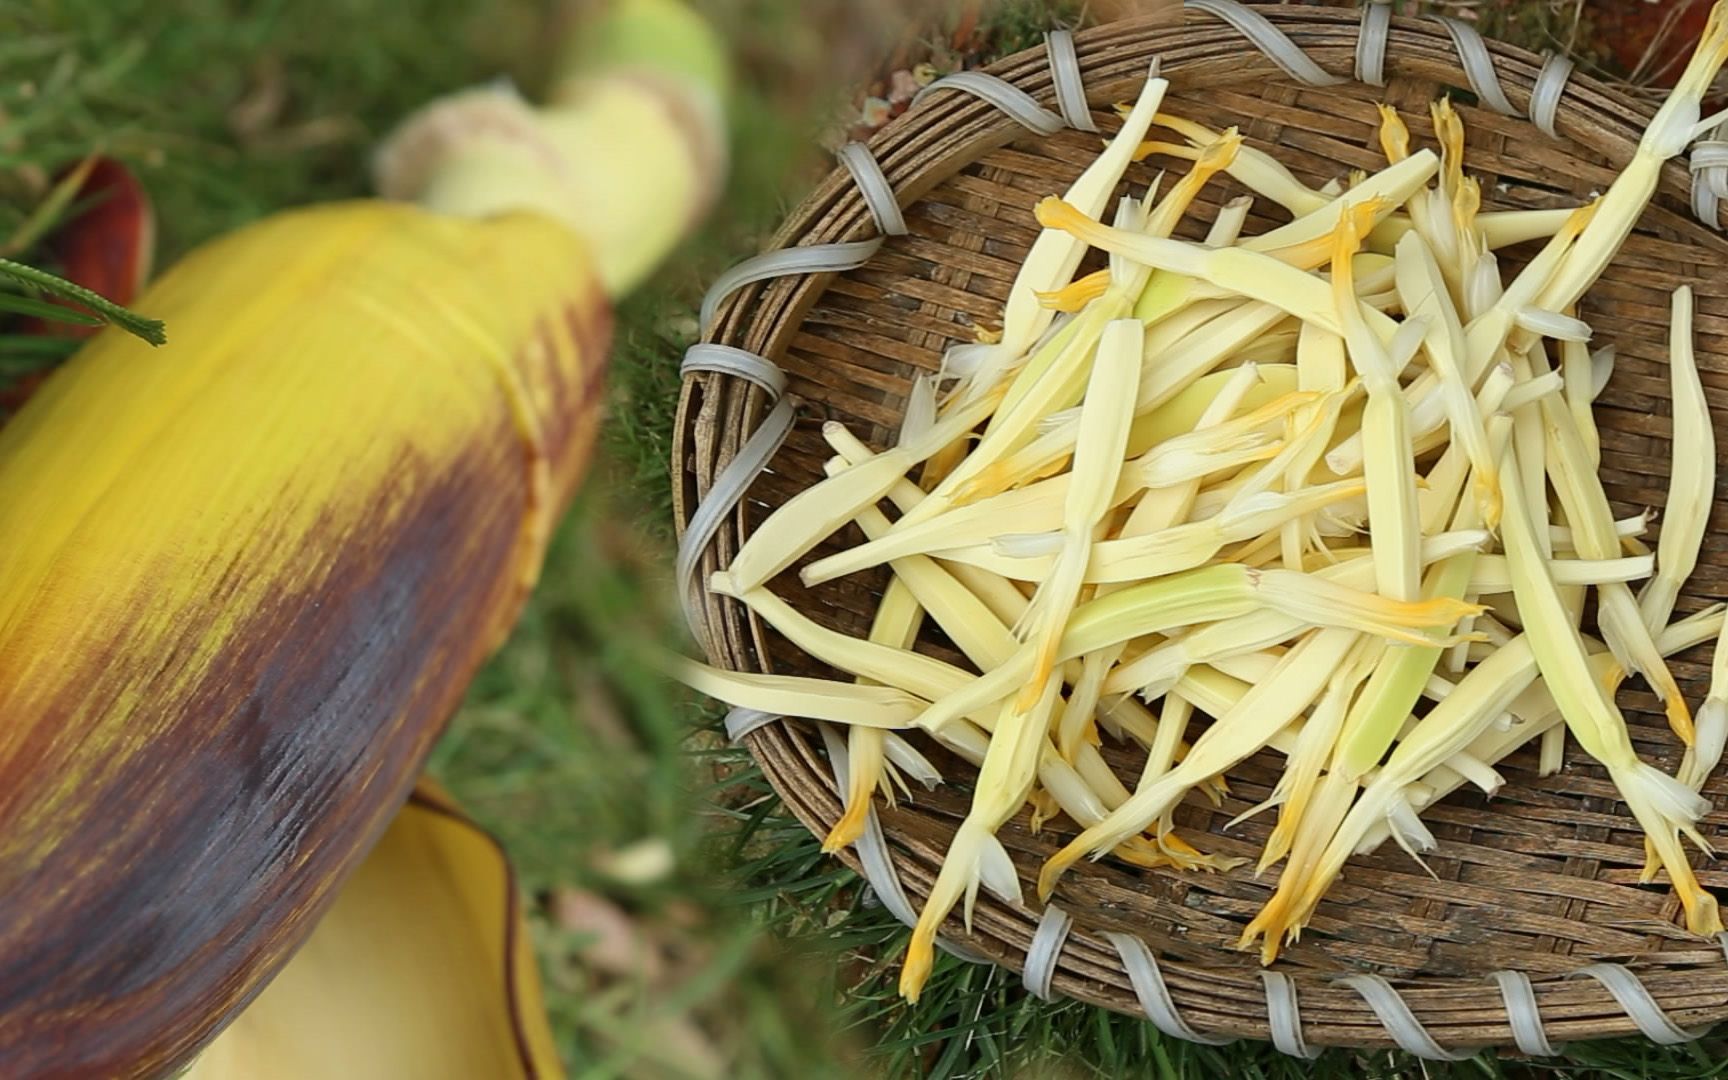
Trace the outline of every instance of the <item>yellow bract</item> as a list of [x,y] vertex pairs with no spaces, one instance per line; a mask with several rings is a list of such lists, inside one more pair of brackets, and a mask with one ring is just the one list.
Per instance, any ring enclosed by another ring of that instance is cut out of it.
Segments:
[[184,1080],[305,1080],[312,1077],[415,1077],[424,1080],[553,1080],[564,1075],[542,1004],[537,962],[508,864],[498,843],[466,818],[433,786],[425,782],[346,884],[310,939],[253,1003],[200,1056]]

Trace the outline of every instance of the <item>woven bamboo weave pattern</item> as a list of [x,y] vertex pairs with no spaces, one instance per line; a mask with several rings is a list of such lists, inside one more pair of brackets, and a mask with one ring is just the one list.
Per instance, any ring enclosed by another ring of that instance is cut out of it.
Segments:
[[[1462,790],[1423,814],[1440,842],[1430,876],[1392,845],[1352,861],[1302,938],[1275,966],[1296,981],[1305,1039],[1313,1045],[1390,1046],[1391,1038],[1362,997],[1335,979],[1363,972],[1386,976],[1442,1047],[1513,1044],[1494,971],[1526,972],[1553,1043],[1636,1032],[1626,1012],[1595,979],[1567,977],[1602,960],[1627,964],[1675,1021],[1688,1028],[1728,1019],[1728,965],[1721,945],[1685,934],[1666,883],[1640,888],[1643,838],[1603,773],[1572,745],[1563,772],[1540,779],[1532,746],[1500,765],[1508,783],[1493,800]],[[723,567],[765,513],[822,476],[821,421],[840,420],[875,448],[891,444],[912,376],[936,370],[944,349],[994,321],[1036,229],[1030,210],[1040,196],[1061,192],[1098,152],[1100,136],[1070,129],[1036,136],[973,96],[937,92],[870,143],[903,209],[908,235],[889,238],[865,267],[839,275],[785,277],[742,289],[721,304],[707,339],[756,352],[783,367],[801,411],[791,435],[707,552],[699,574]],[[1119,24],[1075,37],[1093,118],[1106,136],[1119,126],[1109,104],[1133,95],[1155,55],[1173,86],[1164,108],[1220,129],[1232,124],[1315,187],[1355,169],[1384,167],[1375,141],[1376,101],[1400,106],[1419,145],[1434,145],[1426,107],[1437,96],[1453,92],[1468,129],[1467,171],[1482,180],[1485,210],[1574,206],[1607,186],[1631,153],[1647,113],[1604,85],[1574,75],[1558,107],[1556,140],[1524,120],[1474,106],[1450,36],[1436,22],[1393,19],[1385,62],[1387,86],[1303,86],[1214,16],[1192,10],[1157,22]],[[1075,921],[1055,974],[1054,991],[1117,1010],[1141,1011],[1110,932],[1133,934],[1151,946],[1182,1017],[1203,1034],[1268,1038],[1267,998],[1256,957],[1233,944],[1277,879],[1253,880],[1251,864],[1273,822],[1268,814],[1227,830],[1224,823],[1270,794],[1280,759],[1264,753],[1230,772],[1231,795],[1220,808],[1190,800],[1177,813],[1178,830],[1208,850],[1250,857],[1250,865],[1223,876],[1137,870],[1110,860],[1075,867],[1055,896]],[[1670,163],[1657,201],[1580,313],[1619,354],[1614,376],[1598,407],[1604,484],[1620,517],[1664,503],[1669,465],[1667,331],[1669,291],[1686,282],[1698,292],[1698,360],[1716,417],[1728,423],[1728,240],[1692,217],[1686,163]],[[673,465],[681,527],[768,409],[768,395],[743,378],[701,373],[686,380]],[[919,903],[969,797],[970,769],[929,747],[949,783],[881,815],[901,881]],[[762,727],[748,742],[791,809],[820,833],[841,813],[819,737],[798,722]],[[708,597],[706,647],[715,662],[740,669],[831,675],[724,599]],[[838,168],[787,220],[776,248],[871,239],[878,229],[850,174]],[[771,587],[817,622],[862,637],[884,578],[862,573],[807,591],[789,571]],[[1329,9],[1260,9],[1328,72],[1348,77],[1355,68],[1358,16]],[[953,917],[945,931],[966,947],[1018,971],[1040,915],[980,896],[972,935]],[[1671,772],[1681,754],[1648,687],[1632,682],[1619,695],[1641,756]],[[1728,503],[1722,503],[1676,618],[1728,595]],[[1025,879],[1074,831],[1064,818],[1032,836],[1023,814],[1000,833]],[[1494,43],[1493,63],[1512,106],[1525,109],[1543,59]],[[1049,67],[1040,49],[988,69],[1056,109]],[[1679,655],[1671,666],[1692,703],[1707,689],[1709,647]],[[1210,185],[1180,235],[1198,239],[1216,207],[1244,190],[1227,180]],[[1728,780],[1718,774],[1704,789],[1717,805],[1703,831],[1720,842],[1728,829]],[[1700,882],[1728,897],[1728,867],[1697,857]],[[1260,232],[1288,219],[1262,198],[1244,232]],[[1128,183],[1141,192],[1168,161],[1152,158],[1130,170]],[[964,660],[930,631],[920,647],[959,664]],[[852,527],[813,553],[815,558],[862,539]],[[1139,761],[1105,752],[1131,787]]]

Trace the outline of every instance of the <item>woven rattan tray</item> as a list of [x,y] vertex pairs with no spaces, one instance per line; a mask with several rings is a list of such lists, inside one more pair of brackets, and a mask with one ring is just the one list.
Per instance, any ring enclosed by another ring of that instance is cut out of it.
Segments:
[[[1183,1037],[1273,1039],[1289,1053],[1320,1045],[1401,1046],[1433,1057],[1492,1044],[1545,1053],[1566,1041],[1638,1033],[1671,1042],[1728,1017],[1728,968],[1722,943],[1687,936],[1667,885],[1639,887],[1642,836],[1602,772],[1573,747],[1560,774],[1539,779],[1532,749],[1502,764],[1507,784],[1492,802],[1461,791],[1424,815],[1441,843],[1429,876],[1394,847],[1352,861],[1302,939],[1267,973],[1233,943],[1275,883],[1243,869],[1221,876],[1137,870],[1111,860],[1078,865],[1057,890],[1052,913],[981,897],[971,934],[953,917],[944,930],[963,949],[1019,972],[1035,948],[1041,990],[1140,1015]],[[1043,106],[1023,124],[961,86],[936,89],[844,162],[790,217],[773,244],[840,273],[791,273],[771,254],[716,287],[703,342],[688,357],[673,460],[685,573],[694,582],[725,563],[764,514],[821,475],[821,421],[839,419],[877,448],[890,443],[912,375],[936,369],[945,348],[995,319],[1035,228],[1029,209],[1039,196],[1061,192],[1098,151],[1068,66],[1035,49],[987,69]],[[1234,123],[1316,186],[1352,167],[1377,168],[1374,103],[1397,103],[1428,146],[1427,103],[1448,91],[1467,102],[1468,169],[1482,179],[1487,209],[1572,206],[1606,186],[1631,153],[1648,111],[1618,92],[1513,47],[1487,45],[1456,25],[1318,8],[1238,8],[1224,0],[1201,0],[1180,12],[1059,39],[1050,52],[1076,58],[1093,124],[1114,131],[1110,103],[1133,96],[1155,57],[1172,84],[1167,106],[1219,128]],[[1582,312],[1620,358],[1599,410],[1605,483],[1619,515],[1663,504],[1668,468],[1667,295],[1682,282],[1698,289],[1699,361],[1713,406],[1728,418],[1728,244],[1718,232],[1711,174],[1672,164],[1660,197]],[[865,850],[873,885],[921,901],[969,795],[969,769],[947,759],[945,786],[877,814],[884,835]],[[749,746],[793,812],[820,833],[840,815],[834,767],[813,725],[735,716]],[[828,674],[728,601],[694,592],[692,622],[713,663],[743,669]],[[1224,823],[1269,793],[1278,760],[1263,753],[1232,771],[1226,805],[1184,804],[1177,825],[1215,851],[1253,856],[1272,822]],[[863,574],[808,591],[788,572],[773,587],[818,622],[862,636],[883,579]],[[1679,754],[1653,697],[1640,682],[1621,693],[1640,753],[1671,771]],[[1064,818],[1031,835],[1022,816],[1001,833],[1025,880],[1074,831]],[[1728,542],[1710,539],[1678,615],[1728,596]],[[1709,659],[1705,648],[1677,657],[1672,667],[1692,702],[1704,693]],[[1721,807],[1704,825],[1713,837],[1728,829],[1728,781],[1718,775],[1705,790]],[[1301,48],[1311,65],[1265,52],[1268,28]],[[1728,891],[1728,869],[1699,857],[1702,884]],[[1241,190],[1226,182],[1208,189],[1196,219]],[[1149,161],[1128,174],[1141,191],[1159,164]],[[741,503],[726,490],[760,470]],[[953,658],[943,641],[921,646]]]

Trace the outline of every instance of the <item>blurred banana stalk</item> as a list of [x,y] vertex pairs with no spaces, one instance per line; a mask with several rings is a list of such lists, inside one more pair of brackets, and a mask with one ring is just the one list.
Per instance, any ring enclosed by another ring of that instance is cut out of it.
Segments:
[[[378,155],[379,188],[387,197],[283,212],[195,250],[138,299],[138,309],[171,323],[173,342],[157,350],[111,330],[89,341],[0,431],[0,905],[0,1075],[171,1076],[237,1016],[200,1076],[556,1077],[502,864],[427,796],[398,816],[434,742],[480,664],[507,634],[538,574],[552,526],[579,483],[595,434],[613,298],[644,277],[709,203],[720,179],[725,62],[710,28],[675,0],[615,0],[587,28],[548,105],[534,109],[503,88],[460,93],[410,119]],[[314,945],[259,1002],[257,1017],[246,1008],[310,937]],[[340,1066],[293,1065],[322,1041]]]

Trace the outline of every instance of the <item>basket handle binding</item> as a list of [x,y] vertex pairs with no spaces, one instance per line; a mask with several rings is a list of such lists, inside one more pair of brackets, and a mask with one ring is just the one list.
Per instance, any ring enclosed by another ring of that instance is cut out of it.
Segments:
[[[774,408],[721,472],[691,516],[677,553],[676,581],[692,631],[700,642],[709,640],[694,578],[702,554],[788,436],[795,416],[796,400],[785,396],[786,375],[773,361],[744,349],[703,341],[688,348],[680,374],[712,373],[744,378],[764,391]],[[867,146],[853,141],[837,152],[881,234],[872,240],[781,249],[744,260],[716,280],[703,300],[700,324],[704,338],[713,333],[712,319],[728,296],[749,284],[782,276],[843,272],[865,266],[887,237],[907,235],[904,215],[882,168]],[[980,98],[1035,134],[1048,136],[1066,128],[1095,132],[1071,32],[1047,34],[1046,47],[1059,114],[997,75],[974,71],[951,74],[928,85],[914,99],[915,106],[936,90],[958,90]],[[1265,16],[1232,0],[1185,0],[1184,6],[1221,18],[1294,79],[1315,87],[1349,81],[1327,72]],[[1167,1035],[1210,1044],[1228,1041],[1196,1031],[1180,1014],[1162,976],[1156,956],[1141,938],[1106,932],[1103,937],[1118,952],[1146,1018]],[[1400,1049],[1429,1060],[1460,1060],[1476,1051],[1443,1049],[1384,977],[1359,973],[1333,981],[1359,993]],[[1633,971],[1623,965],[1599,962],[1562,977],[1593,977],[1611,994],[1645,1036],[1658,1043],[1677,1043],[1701,1036],[1682,1028],[1664,1011]],[[1486,43],[1472,25],[1445,16],[1430,16],[1445,27],[1473,91],[1484,106],[1508,116],[1518,116],[1501,84]],[[874,806],[856,846],[866,884],[890,912],[910,926],[917,917],[895,870]],[[1046,905],[1027,951],[1022,979],[1029,992],[1048,1001],[1056,968],[1076,926],[1071,916],[1054,903]],[[1719,229],[1720,202],[1728,196],[1728,126],[1727,121],[1691,155],[1692,209],[1706,225]],[[1494,971],[1518,1050],[1532,1056],[1554,1056],[1530,978],[1520,971]],[[1311,1059],[1319,1053],[1303,1039],[1296,982],[1283,972],[1262,971],[1272,1044],[1286,1055]],[[1363,6],[1353,74],[1358,81],[1383,87],[1391,12],[1387,0],[1371,0]],[[1555,119],[1574,66],[1565,56],[1550,54],[1533,86],[1526,116],[1543,133],[1556,138]],[[848,792],[845,741],[827,724],[818,725],[841,798]],[[736,708],[725,717],[728,736],[736,742],[780,717]],[[970,962],[987,961],[949,942],[942,947]],[[1728,932],[1717,938],[1728,960]]]
[[1056,31],[1046,34],[1046,49],[1054,87],[1062,117],[1070,128],[1095,134],[1100,131],[1092,118],[1085,92],[1077,53],[1071,31]]

